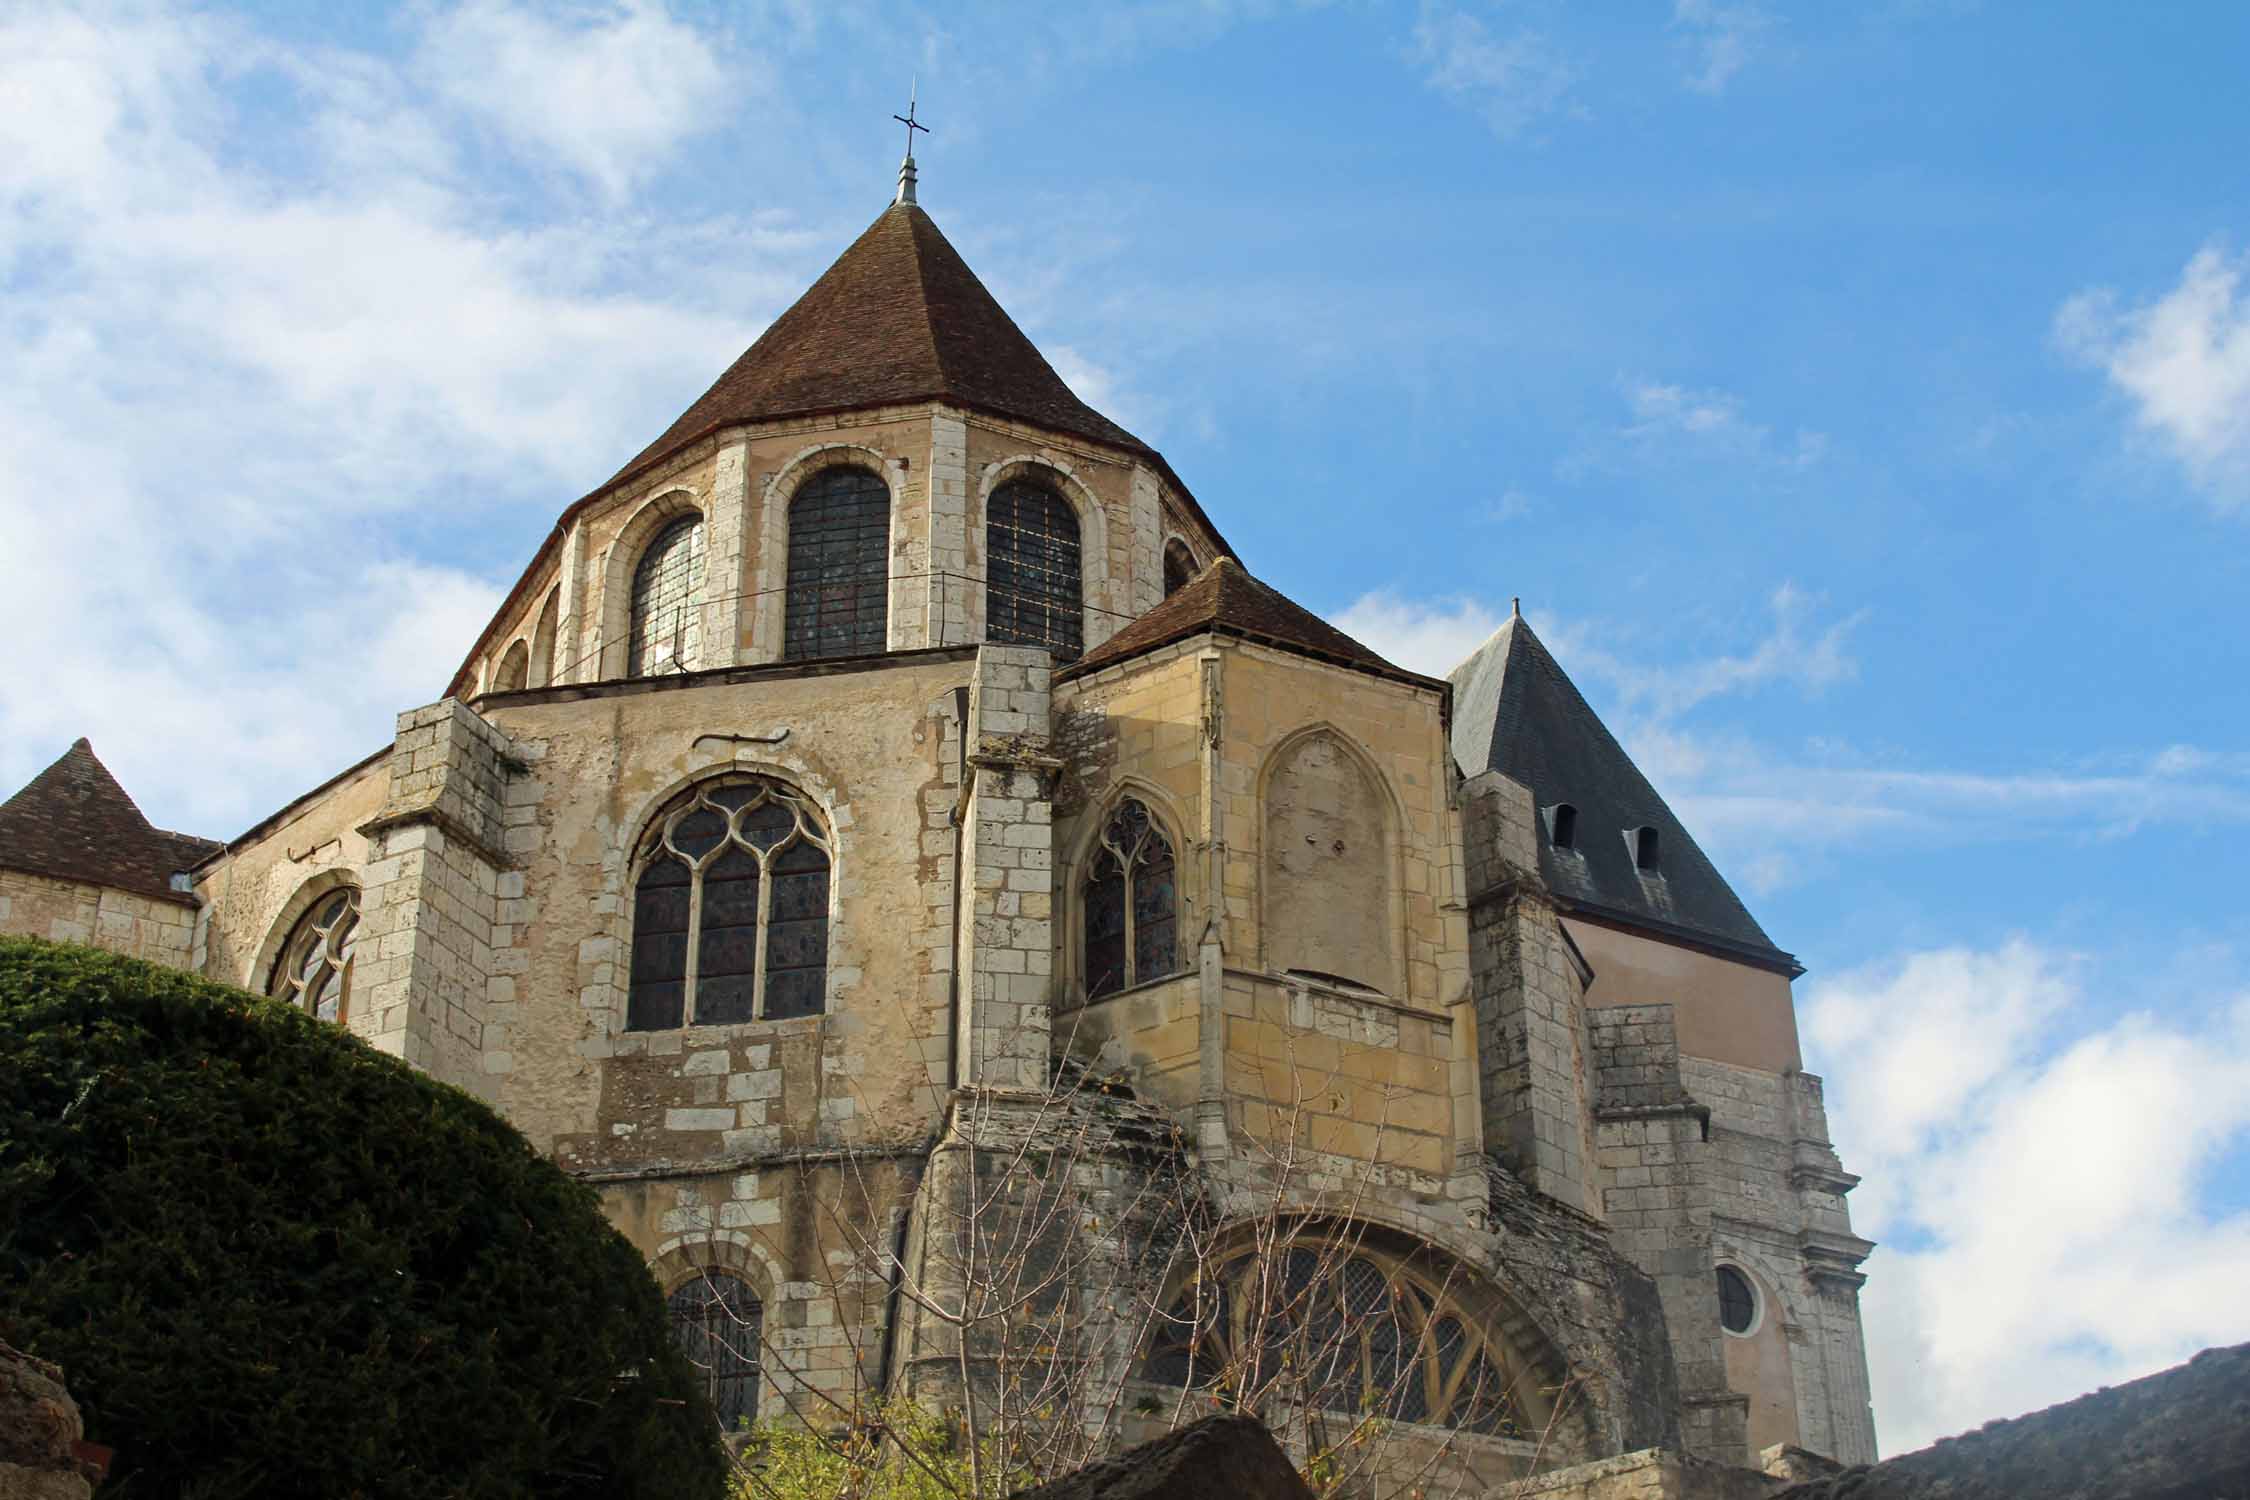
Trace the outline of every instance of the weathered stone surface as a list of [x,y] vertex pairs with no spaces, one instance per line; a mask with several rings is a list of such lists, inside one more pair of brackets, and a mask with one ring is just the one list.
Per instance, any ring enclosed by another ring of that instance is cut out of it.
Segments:
[[1311,1492],[1272,1435],[1256,1420],[1242,1416],[1219,1416],[1206,1419],[1056,1481],[1017,1494],[1012,1500],[1311,1500]]
[[1989,1500],[2034,1495],[2053,1500],[2203,1500],[2250,1495],[2250,1344],[2206,1351],[2185,1365],[1935,1444],[1921,1451],[1781,1490],[1774,1500]]
[[74,1448],[84,1433],[78,1408],[63,1383],[62,1372],[53,1364],[27,1355],[0,1341],[0,1500],[82,1500],[91,1495],[95,1470],[78,1459]]

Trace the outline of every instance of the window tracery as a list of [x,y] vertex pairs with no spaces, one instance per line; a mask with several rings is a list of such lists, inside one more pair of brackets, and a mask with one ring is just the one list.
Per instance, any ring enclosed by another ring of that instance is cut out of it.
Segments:
[[346,1014],[352,954],[359,923],[359,893],[356,887],[344,887],[319,899],[299,920],[276,958],[267,993],[327,1021],[341,1022]]
[[693,671],[700,661],[700,619],[705,567],[704,529],[701,515],[688,512],[665,525],[648,544],[635,568],[631,590],[627,675],[636,677],[665,672]]
[[1278,1401],[1316,1409],[1436,1425],[1513,1439],[1537,1435],[1536,1385],[1526,1368],[1463,1307],[1447,1286],[1404,1260],[1370,1246],[1302,1242],[1264,1254],[1247,1250],[1184,1289],[1158,1327],[1141,1373],[1149,1382],[1221,1392],[1242,1406]]
[[831,847],[815,809],[801,793],[769,777],[744,777],[703,784],[656,819],[639,852],[626,1026],[633,1031],[819,1014],[824,1007]]
[[702,1379],[708,1397],[726,1431],[736,1431],[756,1422],[763,1306],[747,1283],[726,1271],[702,1271],[670,1293],[666,1304],[674,1338]]
[[836,466],[815,475],[797,490],[789,509],[788,571],[785,597],[784,658],[796,660],[880,652],[886,647],[890,491],[878,474],[858,466]]
[[1089,865],[1081,902],[1086,992],[1091,999],[1176,972],[1179,968],[1176,868],[1172,847],[1141,802],[1128,797],[1121,801],[1103,828]]
[[1083,650],[1081,546],[1077,514],[1067,502],[1042,484],[1017,479],[995,488],[988,503],[986,638],[993,643],[1044,646],[1062,662],[1075,660]]

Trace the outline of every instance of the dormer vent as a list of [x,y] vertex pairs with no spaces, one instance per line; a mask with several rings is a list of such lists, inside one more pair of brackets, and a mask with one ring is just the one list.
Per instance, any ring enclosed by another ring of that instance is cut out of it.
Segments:
[[1559,803],[1552,808],[1550,814],[1550,834],[1553,847],[1559,850],[1575,850],[1577,809],[1570,803]]
[[1652,826],[1643,826],[1634,830],[1631,835],[1636,867],[1640,872],[1656,874],[1659,870],[1659,830]]

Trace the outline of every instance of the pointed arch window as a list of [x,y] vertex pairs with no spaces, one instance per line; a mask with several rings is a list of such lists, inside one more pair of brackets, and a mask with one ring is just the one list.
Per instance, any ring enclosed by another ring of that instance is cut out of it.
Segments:
[[797,660],[881,652],[886,647],[890,491],[878,474],[859,466],[840,466],[823,470],[800,487],[790,504],[784,659]]
[[817,1014],[824,1010],[830,879],[830,841],[816,811],[803,794],[772,778],[744,777],[702,785],[656,818],[638,853],[627,1021],[628,1030],[667,1029],[685,1024],[716,1025]]
[[347,887],[322,897],[300,918],[279,953],[269,980],[268,994],[327,1021],[342,1022],[347,1014],[352,955],[359,922],[359,893],[356,887]]
[[1044,485],[1022,480],[1002,484],[992,494],[988,505],[986,639],[994,643],[1044,646],[1063,662],[1075,660],[1083,651],[1081,544],[1077,514],[1065,500]]
[[1228,1258],[1180,1293],[1155,1330],[1141,1378],[1164,1385],[1221,1391],[1245,1409],[1287,1407],[1436,1425],[1513,1439],[1541,1433],[1539,1382],[1523,1362],[1465,1307],[1444,1278],[1428,1276],[1407,1260],[1362,1244],[1303,1241]]
[[1173,849],[1142,803],[1129,797],[1121,802],[1104,826],[1089,864],[1082,902],[1086,994],[1092,999],[1179,971],[1177,880]]
[[631,587],[628,675],[635,677],[695,670],[700,661],[700,618],[705,576],[704,528],[701,515],[688,512],[666,524],[649,543],[636,566]]
[[713,1270],[699,1273],[669,1294],[667,1308],[674,1338],[699,1375],[723,1428],[731,1433],[755,1423],[757,1413],[763,1306],[747,1283],[728,1272]]

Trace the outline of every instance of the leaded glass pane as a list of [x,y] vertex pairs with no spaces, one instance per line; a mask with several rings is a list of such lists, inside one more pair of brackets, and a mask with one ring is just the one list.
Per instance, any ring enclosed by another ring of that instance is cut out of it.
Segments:
[[633,677],[694,670],[700,659],[700,614],[704,577],[704,534],[701,516],[689,514],[670,522],[650,543],[635,569],[631,593],[628,674]]
[[1127,984],[1125,961],[1126,899],[1123,869],[1117,858],[1106,850],[1097,855],[1083,898],[1084,945],[1086,988],[1090,998],[1114,992]]
[[732,845],[702,872],[702,903],[697,947],[698,963],[694,1015],[696,1025],[731,1024],[753,1019],[758,942],[759,864],[754,853]]
[[784,658],[794,660],[880,652],[886,644],[890,494],[882,479],[864,468],[842,467],[825,470],[800,488],[789,511],[789,556],[785,611]]
[[768,915],[765,1014],[769,1019],[817,1013],[824,1008],[825,965],[827,937],[829,862],[826,852],[802,840],[773,858],[773,887]]
[[675,1339],[704,1380],[705,1388],[724,1428],[731,1432],[756,1421],[762,1308],[746,1283],[725,1272],[711,1271],[700,1275],[671,1293],[666,1302]]
[[634,928],[626,1026],[629,1030],[668,1029],[682,1024],[692,882],[690,867],[665,854],[650,861],[636,885]]
[[1082,652],[1081,542],[1076,514],[1067,503],[1044,486],[1016,480],[994,490],[988,506],[986,639],[990,642],[1044,646],[1060,661],[1074,661]]

